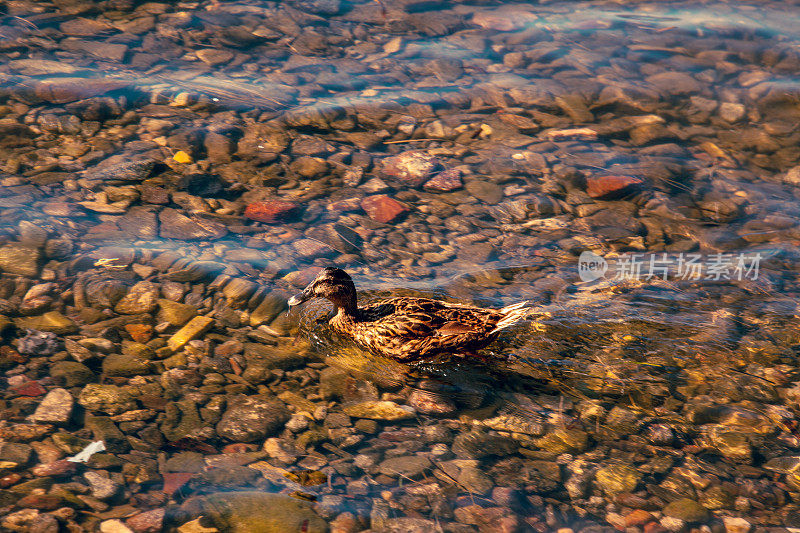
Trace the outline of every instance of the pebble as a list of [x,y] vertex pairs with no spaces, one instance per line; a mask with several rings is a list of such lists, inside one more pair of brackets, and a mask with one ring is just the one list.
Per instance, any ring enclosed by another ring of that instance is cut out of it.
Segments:
[[742,518],[736,517],[724,517],[723,522],[725,529],[726,533],[749,533],[752,528],[752,524],[748,521]]
[[600,469],[596,472],[595,477],[597,484],[606,492],[612,494],[633,492],[641,479],[641,474],[635,469],[627,465],[620,464],[618,465],[611,465]]
[[684,522],[703,522],[708,519],[710,512],[694,500],[687,498],[683,498],[678,500],[671,502],[664,507],[663,512],[666,517],[670,517],[678,519]]
[[156,307],[159,294],[159,287],[150,281],[141,281],[132,286],[128,292],[116,305],[114,309],[117,313],[124,314],[130,314],[151,313]]
[[160,508],[142,512],[131,517],[126,520],[126,525],[135,533],[159,533],[163,528],[163,524],[166,512],[165,508]]
[[587,194],[592,198],[607,200],[620,198],[635,192],[641,188],[643,184],[642,179],[631,176],[611,175],[606,175],[602,176],[591,176],[586,178],[587,188]]
[[350,416],[358,418],[366,418],[376,420],[394,421],[412,418],[415,416],[415,411],[410,406],[403,406],[391,401],[380,401],[369,400],[360,402],[352,403],[343,406],[344,413]]
[[411,187],[417,187],[423,184],[434,172],[441,164],[438,159],[434,156],[419,150],[413,150],[400,153],[397,155],[385,158],[382,163],[382,174],[390,178],[393,178]]
[[213,327],[215,321],[212,317],[198,316],[193,318],[179,330],[172,335],[167,341],[167,345],[171,350],[176,351],[184,346],[190,341],[203,334]]
[[424,183],[423,188],[428,191],[435,192],[448,192],[459,189],[464,185],[461,178],[461,171],[457,169],[447,169],[436,174],[430,179]]
[[299,206],[291,202],[279,200],[272,200],[270,201],[255,202],[248,205],[244,212],[244,216],[250,219],[267,223],[274,223],[288,219],[298,212]]
[[325,533],[328,529],[327,524],[313,510],[309,503],[283,495],[260,492],[243,492],[214,493],[184,504],[182,509],[192,517],[205,516],[204,523],[210,524],[222,531],[246,531],[250,524],[257,523],[262,531],[304,531],[308,533]]
[[465,186],[466,190],[474,197],[488,204],[497,204],[503,199],[503,189],[498,185],[489,181],[479,180],[473,180],[467,182]]
[[424,472],[431,468],[432,464],[428,458],[423,456],[400,456],[387,459],[380,463],[377,467],[379,472],[387,476],[396,477],[398,476],[409,479],[414,479],[422,476]]
[[169,208],[164,208],[159,213],[158,218],[160,226],[159,234],[162,238],[182,240],[213,240],[218,239],[226,235],[228,231],[224,225],[214,221],[185,216],[177,210]]
[[204,63],[208,65],[213,66],[229,62],[235,55],[231,52],[226,50],[210,49],[201,49],[196,52],[198,58]]
[[230,403],[216,427],[217,432],[220,436],[236,442],[251,442],[263,439],[273,434],[287,422],[290,417],[284,404],[279,401],[254,397],[244,397]]
[[90,411],[95,411],[113,415],[119,414],[129,410],[135,409],[137,405],[130,394],[126,390],[115,385],[108,384],[108,385],[92,383],[88,383],[81,391],[78,398],[78,404]]
[[35,412],[27,418],[33,422],[59,424],[66,424],[70,419],[72,415],[74,400],[71,394],[66,389],[56,388],[48,392],[36,408]]
[[386,195],[368,196],[362,200],[360,205],[371,219],[377,222],[385,224],[392,222],[399,218],[400,216],[409,211],[408,207],[401,203]]
[[133,533],[131,529],[124,524],[121,520],[117,519],[109,519],[111,520],[106,520],[100,523],[99,530],[102,533]]
[[92,496],[100,500],[108,500],[113,498],[119,494],[122,489],[122,485],[96,472],[88,471],[84,473],[84,477],[90,486]]
[[37,276],[39,269],[38,263],[40,259],[40,253],[38,249],[30,247],[17,243],[0,246],[0,272],[33,278]]
[[418,412],[424,414],[440,416],[450,415],[456,411],[456,406],[454,402],[448,399],[441,394],[432,393],[428,391],[420,390],[414,390],[408,398],[408,405]]

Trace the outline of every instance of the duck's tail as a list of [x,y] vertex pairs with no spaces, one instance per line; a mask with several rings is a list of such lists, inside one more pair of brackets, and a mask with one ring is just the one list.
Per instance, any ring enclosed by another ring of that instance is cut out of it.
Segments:
[[499,310],[504,315],[497,323],[494,329],[489,333],[491,334],[516,324],[530,315],[532,311],[532,307],[529,306],[530,301],[523,301],[504,307]]

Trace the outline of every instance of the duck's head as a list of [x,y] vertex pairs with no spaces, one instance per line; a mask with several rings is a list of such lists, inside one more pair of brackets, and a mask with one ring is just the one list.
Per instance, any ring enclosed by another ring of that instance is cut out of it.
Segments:
[[328,267],[323,269],[309,285],[300,293],[290,298],[288,302],[288,306],[297,306],[313,298],[320,297],[326,298],[334,304],[337,309],[342,309],[346,312],[355,312],[357,308],[355,286],[350,276],[343,269]]

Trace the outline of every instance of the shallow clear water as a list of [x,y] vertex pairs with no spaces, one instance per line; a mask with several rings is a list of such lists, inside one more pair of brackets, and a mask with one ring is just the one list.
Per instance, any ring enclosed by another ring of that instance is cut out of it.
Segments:
[[[89,347],[89,382],[127,387],[144,419],[116,420],[126,443],[114,461],[89,466],[120,482],[119,494],[77,508],[95,513],[57,519],[92,531],[100,522],[165,508],[167,529],[202,514],[221,530],[244,531],[206,508],[192,509],[182,500],[232,488],[286,494],[299,489],[318,502],[299,528],[329,527],[336,531],[549,531],[554,530],[735,531],[732,518],[743,518],[754,531],[800,527],[796,418],[800,137],[798,9],[796,2],[511,2],[343,1],[142,3],[122,0],[99,3],[0,2],[0,313],[19,327],[2,341],[22,357],[4,355],[6,441],[54,388],[65,386],[82,407],[35,440],[53,448],[57,432],[99,439],[84,417],[120,415],[84,400],[86,383],[66,382],[52,370],[62,360],[76,360],[74,341]],[[492,308],[528,299],[532,317],[506,331],[484,352],[492,362],[405,365],[363,352],[323,324],[328,308],[317,301],[287,315],[284,301],[328,264],[348,269],[364,301],[399,295],[425,296]],[[240,395],[280,399],[292,422],[239,438],[219,429],[220,418]],[[181,303],[214,320],[209,329],[173,351],[163,349],[183,324],[166,320],[166,306],[139,300],[121,311],[117,301],[142,279],[155,283],[155,297]],[[238,463],[326,473],[327,484],[306,488],[269,477],[214,482],[206,472],[218,454]],[[129,353],[134,330],[103,321],[121,316],[156,327],[144,343],[154,352],[141,373],[111,368],[108,354]],[[200,473],[176,462],[141,482],[130,476],[130,463],[174,459],[177,436],[207,443]],[[147,405],[157,382],[168,401],[196,403],[198,424],[171,431],[176,411]],[[414,416],[369,424],[352,406],[382,399]],[[2,491],[37,477],[30,468],[53,459],[40,445],[30,460],[1,472],[12,477]],[[57,350],[20,346],[26,327],[55,330]],[[164,489],[168,474],[197,474],[179,493]],[[10,494],[0,505],[28,528],[22,505]],[[31,321],[49,311],[61,313],[73,326]],[[268,356],[229,343],[267,345]],[[37,395],[18,391],[32,380],[44,386]]]

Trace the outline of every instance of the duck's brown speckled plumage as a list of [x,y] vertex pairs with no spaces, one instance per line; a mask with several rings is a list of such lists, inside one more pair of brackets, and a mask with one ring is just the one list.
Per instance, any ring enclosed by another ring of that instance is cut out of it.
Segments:
[[469,356],[494,341],[500,330],[516,322],[525,316],[527,310],[522,303],[499,309],[487,309],[445,302],[426,298],[398,297],[378,301],[364,307],[357,307],[355,287],[348,275],[340,269],[326,268],[317,277],[302,293],[289,301],[293,306],[314,297],[325,297],[334,303],[337,311],[329,323],[335,330],[375,353],[401,361],[429,360],[441,356]]

